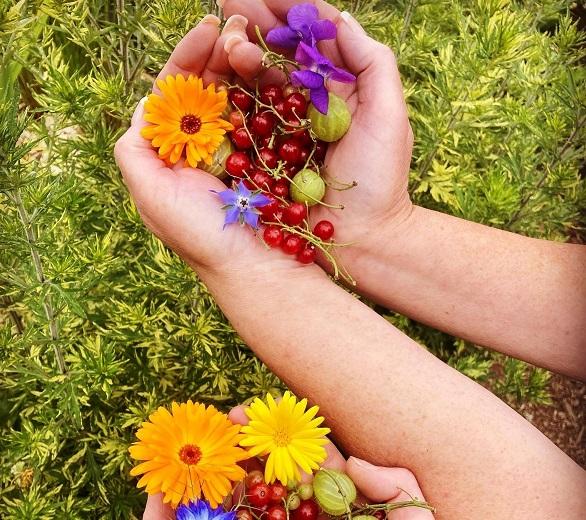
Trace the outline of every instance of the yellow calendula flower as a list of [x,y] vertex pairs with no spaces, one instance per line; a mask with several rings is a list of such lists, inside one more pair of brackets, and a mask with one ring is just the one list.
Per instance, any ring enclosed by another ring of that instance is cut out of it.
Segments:
[[319,468],[326,458],[326,451],[324,446],[329,441],[324,437],[331,431],[327,428],[319,428],[320,424],[324,421],[324,417],[316,417],[319,408],[315,406],[306,411],[307,399],[299,401],[290,392],[286,392],[278,404],[270,394],[265,402],[257,398],[245,411],[251,422],[242,428],[243,439],[239,442],[241,446],[248,447],[250,456],[268,456],[265,467],[265,482],[271,483],[277,480],[284,484],[300,482],[300,470],[310,474]]
[[211,164],[213,155],[224,139],[226,132],[234,129],[230,123],[220,118],[227,105],[227,94],[225,90],[217,91],[214,83],[204,88],[202,79],[191,75],[186,79],[183,75],[170,76],[156,82],[161,94],[151,94],[145,104],[145,120],[152,124],[141,129],[141,135],[152,142],[153,147],[158,148],[159,157],[174,165],[183,157],[189,166],[196,167],[200,161]]
[[248,453],[237,445],[241,439],[240,426],[232,424],[226,415],[220,412],[212,406],[206,406],[190,401],[180,404],[172,403],[171,412],[161,406],[153,413],[137,432],[138,441],[129,448],[130,455],[135,459],[143,461],[130,471],[133,476],[142,475],[136,487],[145,487],[148,494],[164,493],[163,501],[176,507],[180,504],[203,497],[208,500],[212,507],[217,507],[232,490],[233,483],[244,478],[245,472],[237,463],[248,458]]

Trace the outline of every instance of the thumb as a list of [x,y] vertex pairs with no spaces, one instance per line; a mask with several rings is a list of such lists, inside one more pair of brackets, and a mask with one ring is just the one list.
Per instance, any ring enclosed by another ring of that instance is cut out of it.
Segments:
[[[413,473],[404,468],[392,468],[375,466],[363,460],[351,456],[347,461],[346,472],[354,482],[361,493],[373,503],[391,503],[411,500],[415,498],[424,501],[423,494]],[[410,520],[430,520],[434,518],[430,511],[414,507],[397,510],[393,512],[393,519],[404,518]]]
[[143,515],[143,520],[175,520],[175,515],[172,508],[168,505],[162,503],[162,494],[148,495],[146,508]]

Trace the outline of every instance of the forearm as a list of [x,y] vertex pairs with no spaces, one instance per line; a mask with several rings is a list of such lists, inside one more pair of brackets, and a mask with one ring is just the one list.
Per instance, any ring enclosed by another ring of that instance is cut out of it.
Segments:
[[202,277],[225,313],[241,336],[268,366],[298,393],[320,404],[340,444],[348,452],[382,465],[407,466],[416,473],[429,500],[439,507],[439,518],[552,518],[555,512],[568,519],[580,517],[580,486],[585,485],[582,471],[535,429],[490,393],[442,363],[342,289],[335,286],[318,268],[312,268],[228,277],[202,273]]
[[389,230],[374,228],[340,257],[357,281],[357,291],[383,305],[429,325],[476,343],[577,378],[586,378],[586,247],[538,240],[495,229],[415,206],[409,218],[397,228]]

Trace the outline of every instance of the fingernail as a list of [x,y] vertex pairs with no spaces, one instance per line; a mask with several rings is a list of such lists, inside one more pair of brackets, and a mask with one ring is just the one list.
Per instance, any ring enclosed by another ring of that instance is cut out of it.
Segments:
[[212,24],[216,26],[218,26],[221,24],[221,20],[216,16],[211,14],[208,14],[201,19],[200,24],[208,24],[206,23]]
[[352,456],[348,459],[353,459],[353,461],[357,466],[366,469],[370,469],[375,468],[377,467],[364,460],[353,456]]
[[216,0],[216,3],[220,9],[223,9],[224,3],[225,5],[226,0]]
[[143,110],[142,110],[145,104],[148,99],[148,97],[144,96],[139,102],[133,114],[131,121],[131,125],[134,125],[138,123],[140,117],[142,117]]
[[340,14],[340,16],[342,19],[348,26],[353,32],[360,33],[365,33],[364,29],[356,19],[349,12],[345,11]]
[[224,45],[224,49],[226,53],[230,53],[234,46],[241,42],[245,42],[246,40],[244,37],[238,34],[234,34],[229,37],[226,41]]
[[244,31],[248,25],[248,19],[241,15],[236,14],[231,16],[226,22],[222,31],[222,33],[229,32],[235,30],[240,30]]

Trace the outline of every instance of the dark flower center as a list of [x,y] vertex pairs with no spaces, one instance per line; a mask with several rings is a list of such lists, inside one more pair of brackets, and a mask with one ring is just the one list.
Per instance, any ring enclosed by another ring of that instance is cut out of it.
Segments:
[[194,134],[200,131],[202,124],[201,119],[194,115],[189,114],[182,117],[180,125],[181,131],[187,134]]
[[237,203],[237,205],[241,211],[245,211],[249,208],[250,204],[249,199],[245,197],[239,197]]
[[194,445],[188,444],[181,447],[179,451],[179,457],[181,461],[189,465],[194,465],[198,463],[201,459],[202,455],[200,448]]

